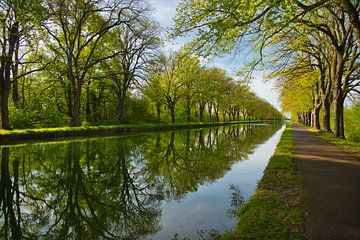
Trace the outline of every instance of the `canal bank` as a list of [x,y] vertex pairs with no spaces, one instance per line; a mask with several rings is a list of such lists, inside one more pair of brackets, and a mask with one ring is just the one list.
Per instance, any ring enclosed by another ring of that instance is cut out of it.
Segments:
[[101,126],[92,126],[70,127],[48,128],[13,130],[0,130],[0,145],[8,145],[17,144],[30,141],[41,141],[67,138],[88,137],[94,137],[136,133],[153,132],[167,131],[198,128],[222,126],[234,124],[246,124],[259,123],[274,122],[272,121],[253,120],[255,121],[245,121],[223,122],[188,123],[177,123],[173,124],[169,123],[154,123],[132,124]]

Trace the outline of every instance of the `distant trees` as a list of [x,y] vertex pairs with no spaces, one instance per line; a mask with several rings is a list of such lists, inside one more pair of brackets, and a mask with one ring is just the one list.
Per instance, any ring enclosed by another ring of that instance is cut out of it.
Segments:
[[182,106],[185,111],[188,123],[192,116],[197,116],[200,122],[207,121],[205,117],[207,113],[208,121],[216,120],[219,121],[221,112],[223,116],[223,121],[239,121],[241,111],[244,120],[275,118],[280,119],[281,115],[275,108],[258,97],[250,91],[249,87],[239,83],[227,75],[226,71],[218,68],[208,68],[201,66],[198,59],[185,51],[173,54],[168,58],[162,56],[157,67],[151,76],[145,92],[149,98],[153,101],[157,109],[158,118],[160,118],[160,110],[162,105],[166,106],[170,113],[171,120],[174,124],[176,118],[175,113],[181,110]]

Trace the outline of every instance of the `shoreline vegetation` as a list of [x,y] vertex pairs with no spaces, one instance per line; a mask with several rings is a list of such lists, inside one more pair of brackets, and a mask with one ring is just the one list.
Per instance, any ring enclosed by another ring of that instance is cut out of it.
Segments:
[[301,239],[302,229],[301,231],[302,215],[299,204],[299,190],[295,183],[296,177],[296,169],[294,159],[292,155],[293,138],[292,125],[288,123],[274,154],[271,158],[265,170],[262,178],[259,182],[256,190],[252,197],[242,205],[237,214],[239,221],[237,228],[232,232],[225,233],[222,237],[221,240],[242,239]]
[[330,132],[323,131],[319,129],[314,129],[314,128],[303,125],[305,127],[310,131],[321,137],[324,140],[339,147],[340,148],[344,151],[354,156],[359,160],[360,160],[360,146],[359,142],[354,141],[347,139],[338,138],[336,137]]
[[79,137],[91,137],[108,136],[120,134],[138,133],[147,132],[166,131],[187,129],[194,128],[209,127],[236,124],[264,123],[269,122],[274,122],[274,120],[251,120],[249,121],[216,122],[206,122],[174,123],[148,123],[134,124],[112,125],[71,127],[44,128],[34,129],[4,130],[0,130],[0,145],[8,145],[15,144],[27,141],[38,140],[46,140]]

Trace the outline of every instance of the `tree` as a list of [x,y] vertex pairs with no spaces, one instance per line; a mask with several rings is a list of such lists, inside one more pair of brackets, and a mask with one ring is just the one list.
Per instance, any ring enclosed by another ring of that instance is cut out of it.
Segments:
[[271,0],[259,1],[231,0],[227,1],[215,0],[196,1],[194,0],[182,0],[179,4],[172,35],[175,36],[180,36],[192,31],[197,31],[196,46],[207,53],[211,50],[226,52],[232,49],[249,35],[256,33],[262,32],[264,37],[260,40],[269,40],[269,37],[280,32],[291,23],[296,21],[304,16],[329,5],[340,5],[345,11],[354,30],[358,47],[360,47],[360,22],[359,18],[360,6],[359,2],[355,0],[331,0],[303,1]]
[[150,87],[154,89],[160,94],[156,97],[163,98],[163,101],[170,111],[171,121],[173,124],[175,121],[175,108],[181,97],[182,90],[184,83],[180,78],[180,69],[181,59],[178,59],[179,55],[172,55],[169,57],[163,55],[159,57],[158,64],[158,68],[151,78],[150,83]]
[[[345,138],[344,129],[344,102],[349,92],[353,91],[360,83],[356,78],[357,74],[360,53],[356,44],[353,31],[352,26],[348,21],[347,17],[343,10],[334,4],[329,6],[315,16],[317,21],[314,22],[312,19],[304,19],[299,22],[306,25],[326,36],[327,40],[330,44],[332,54],[329,63],[329,77],[332,83],[333,89],[332,93],[333,97],[334,115],[334,135],[341,138]],[[328,17],[323,17],[324,13]]]
[[69,85],[71,94],[68,101],[71,106],[71,121],[73,126],[78,126],[81,124],[80,113],[82,89],[89,70],[100,62],[113,57],[118,53],[114,53],[105,56],[100,54],[106,50],[106,46],[101,45],[103,38],[117,26],[122,24],[131,25],[134,21],[138,20],[147,8],[146,4],[139,0],[121,0],[117,1],[105,0],[81,0],[77,1],[55,0],[48,0],[46,6],[48,10],[48,20],[43,25],[47,32],[57,44],[56,52],[61,54],[64,60],[66,67],[66,77],[69,82]]
[[109,78],[111,87],[116,94],[118,101],[119,123],[125,123],[126,121],[125,111],[126,105],[126,100],[127,94],[131,86],[136,84],[141,86],[141,82],[146,78],[150,66],[157,56],[160,40],[158,36],[159,34],[157,26],[148,19],[146,18],[130,26],[123,24],[121,25],[111,34],[114,38],[112,51],[116,51],[118,53],[114,57],[101,63],[101,67],[104,74],[103,78]]
[[195,97],[196,91],[196,83],[200,80],[201,76],[201,70],[200,62],[198,56],[191,56],[189,52],[186,49],[179,53],[179,56],[182,63],[180,68],[181,81],[184,83],[181,94],[184,102],[187,118],[187,122],[191,122],[191,112]]
[[0,26],[1,30],[0,39],[0,102],[2,128],[6,129],[10,129],[11,125],[9,121],[9,100],[11,85],[13,85],[14,93],[14,100],[17,105],[17,82],[19,78],[34,72],[38,70],[32,69],[19,75],[18,71],[20,63],[19,55],[21,54],[21,42],[26,42],[28,39],[30,30],[39,23],[43,9],[40,5],[41,1],[39,0],[32,0],[28,1],[22,0],[17,1],[15,0],[8,0],[10,1],[5,1],[0,4]]
[[[329,110],[328,91],[332,86],[333,103],[335,112],[334,121],[334,134],[338,137],[344,138],[343,115],[343,106],[348,90],[353,91],[357,83],[351,82],[352,87],[348,88],[350,77],[345,72],[354,76],[354,67],[357,61],[358,48],[360,41],[359,28],[359,19],[360,5],[358,1],[345,0],[301,1],[275,1],[271,0],[255,2],[241,1],[199,1],[185,0],[180,3],[173,31],[174,36],[182,35],[190,31],[197,31],[197,38],[194,42],[194,46],[207,54],[211,51],[218,53],[226,53],[240,47],[243,40],[250,41],[254,44],[254,49],[258,50],[259,56],[253,67],[264,59],[264,50],[268,47],[274,48],[274,39],[279,38],[285,34],[296,31],[297,28],[308,28],[308,32],[312,30],[325,37],[330,44],[330,48],[333,53],[326,68],[319,69],[321,78],[315,92],[316,97],[320,92],[324,101],[323,105],[325,109]],[[324,129],[329,130],[328,118],[329,114],[325,114]],[[313,102],[317,113],[320,105],[318,98]],[[318,67],[324,67],[324,62],[317,62]],[[329,74],[328,81],[324,74],[327,68]],[[317,52],[317,58],[325,54]],[[310,54],[313,59],[314,54]],[[256,37],[251,39],[252,35]]]

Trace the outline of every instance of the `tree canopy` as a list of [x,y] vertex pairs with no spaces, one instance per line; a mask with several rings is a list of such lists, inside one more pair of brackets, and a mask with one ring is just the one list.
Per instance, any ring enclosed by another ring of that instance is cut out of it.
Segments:
[[196,39],[191,43],[194,50],[207,55],[219,55],[242,49],[250,44],[255,54],[252,71],[260,61],[266,68],[272,72],[271,77],[278,79],[278,86],[281,92],[284,109],[291,111],[299,120],[320,129],[319,115],[322,111],[322,129],[330,132],[330,112],[332,104],[334,111],[334,136],[344,138],[344,103],[346,98],[360,93],[359,71],[360,25],[359,17],[360,9],[360,2],[349,0],[312,0],[296,1],[278,0],[256,1],[206,1],[184,0],[180,4],[174,19],[175,23],[172,32],[172,36],[182,36],[195,31]]

